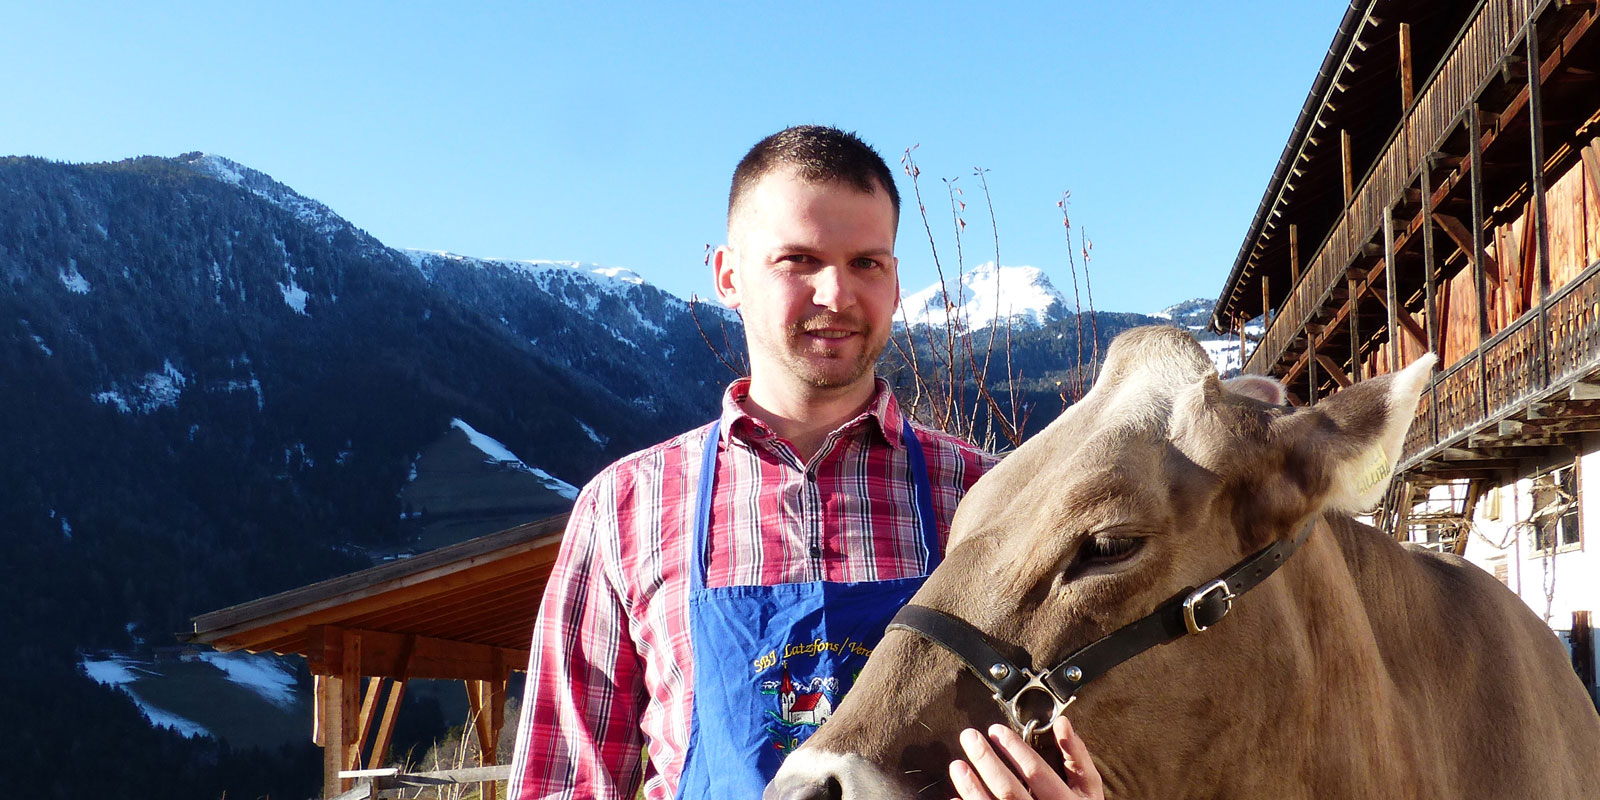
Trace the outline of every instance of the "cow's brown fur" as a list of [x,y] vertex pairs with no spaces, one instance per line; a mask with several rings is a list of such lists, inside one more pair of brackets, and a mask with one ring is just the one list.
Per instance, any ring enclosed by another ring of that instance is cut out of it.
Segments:
[[[947,559],[912,602],[949,612],[987,632],[1018,660],[1041,668],[1147,612],[1185,587],[1201,584],[1276,537],[1291,535],[1302,520],[1318,520],[1307,543],[1276,575],[1242,598],[1217,628],[1138,655],[1083,690],[1069,713],[1094,755],[1112,798],[1572,798],[1600,796],[1600,720],[1556,638],[1522,602],[1484,572],[1457,558],[1403,547],[1344,512],[1383,491],[1369,476],[1374,453],[1392,467],[1425,370],[1356,384],[1312,409],[1290,409],[1227,390],[1191,338],[1173,328],[1131,331],[1116,342],[1094,391],[977,484],[957,512]],[[801,752],[847,754],[845,769],[873,769],[907,796],[948,791],[942,780],[960,728],[1002,721],[996,704],[951,654],[913,635],[896,631],[886,637],[838,711]],[[1137,555],[1122,564],[1085,567],[1076,561],[1086,537],[1108,531],[1145,540]],[[847,798],[860,776],[841,776]]]

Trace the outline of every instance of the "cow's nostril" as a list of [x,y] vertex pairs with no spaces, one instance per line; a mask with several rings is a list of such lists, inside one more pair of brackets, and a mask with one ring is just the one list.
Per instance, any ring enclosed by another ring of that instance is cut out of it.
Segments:
[[843,800],[843,787],[838,778],[830,775],[823,779],[815,777],[805,778],[792,776],[781,776],[769,786],[763,796],[765,800]]

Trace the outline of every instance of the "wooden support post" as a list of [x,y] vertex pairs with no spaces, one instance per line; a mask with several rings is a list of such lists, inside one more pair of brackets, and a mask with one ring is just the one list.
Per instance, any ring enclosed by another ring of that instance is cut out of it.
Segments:
[[1347,283],[1349,295],[1348,302],[1347,324],[1349,335],[1351,359],[1351,380],[1358,382],[1363,379],[1363,366],[1361,354],[1361,344],[1359,318],[1360,296],[1358,281],[1354,276],[1347,276]]
[[1397,299],[1393,211],[1392,207],[1385,207],[1382,222],[1384,240],[1385,276],[1385,302],[1388,319],[1387,326],[1389,349],[1388,367],[1391,374],[1399,371],[1400,357],[1400,339],[1396,313]]
[[1410,23],[1400,23],[1398,35],[1399,47],[1399,75],[1401,83],[1401,93],[1402,111],[1408,110],[1414,102],[1413,56],[1411,41],[1411,28]]
[[1420,186],[1422,194],[1422,213],[1423,219],[1420,231],[1422,241],[1425,294],[1425,303],[1423,311],[1426,340],[1425,350],[1440,354],[1436,282],[1435,278],[1436,264],[1433,239],[1432,174],[1433,163],[1431,159],[1424,159],[1424,166],[1420,174]]
[[1317,368],[1319,361],[1316,348],[1316,335],[1307,330],[1307,355],[1308,405],[1315,406],[1318,399],[1319,379]]
[[1529,94],[1528,107],[1532,169],[1532,193],[1529,224],[1535,229],[1538,276],[1538,321],[1540,346],[1539,387],[1548,386],[1550,374],[1549,341],[1549,326],[1546,303],[1550,288],[1550,264],[1544,167],[1545,159],[1543,125],[1542,90],[1540,76],[1541,60],[1536,19],[1529,19],[1525,38],[1529,68],[1528,87]]
[[[1488,384],[1487,359],[1482,357],[1483,349],[1491,334],[1488,312],[1489,280],[1487,269],[1488,258],[1483,233],[1485,224],[1484,201],[1484,172],[1482,148],[1482,110],[1475,102],[1468,111],[1471,173],[1469,177],[1471,214],[1471,233],[1470,242],[1473,254],[1474,280],[1478,290],[1477,308],[1478,344],[1475,349],[1479,354],[1477,367],[1479,375],[1475,394],[1478,407],[1478,418],[1488,418]],[[1495,283],[1498,291],[1499,278],[1497,269]]]
[[1289,245],[1291,280],[1291,294],[1294,286],[1298,284],[1301,269],[1298,242],[1298,232],[1296,224],[1289,224]]
[[1354,180],[1352,146],[1352,137],[1347,129],[1340,129],[1344,206],[1349,207],[1354,194]]
[[355,746],[354,741],[357,725],[357,694],[360,660],[360,634],[329,627],[325,634],[323,650],[323,665],[332,670],[320,680],[318,720],[323,749],[324,783],[324,797],[333,797],[352,788],[353,780],[339,778],[340,771],[354,768]]
[[[479,744],[480,766],[489,766],[496,763],[499,736],[504,724],[504,706],[509,670],[505,670],[506,677],[493,680],[476,680],[466,681],[470,719]],[[487,782],[482,785],[481,797],[485,800],[496,800],[497,788],[493,782]]]
[[1271,321],[1270,283],[1268,274],[1263,274],[1261,285],[1262,313],[1263,324],[1270,327]]

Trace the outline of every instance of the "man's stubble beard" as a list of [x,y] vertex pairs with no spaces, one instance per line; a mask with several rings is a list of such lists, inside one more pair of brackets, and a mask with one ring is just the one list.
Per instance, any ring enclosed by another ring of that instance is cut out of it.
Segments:
[[818,389],[835,389],[853,386],[872,371],[887,345],[887,336],[876,336],[874,332],[862,331],[863,336],[873,335],[877,340],[865,342],[855,359],[843,367],[833,358],[824,359],[819,366],[815,358],[804,355],[810,344],[806,341],[809,320],[791,324],[785,331],[785,347],[780,350],[781,359],[788,372],[810,387]]

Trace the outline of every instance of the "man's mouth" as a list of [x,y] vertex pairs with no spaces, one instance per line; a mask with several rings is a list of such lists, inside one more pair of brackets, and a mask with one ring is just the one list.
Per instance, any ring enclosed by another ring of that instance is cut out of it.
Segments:
[[842,339],[855,335],[854,331],[834,329],[820,329],[818,330],[806,331],[807,335],[813,336],[826,339]]

